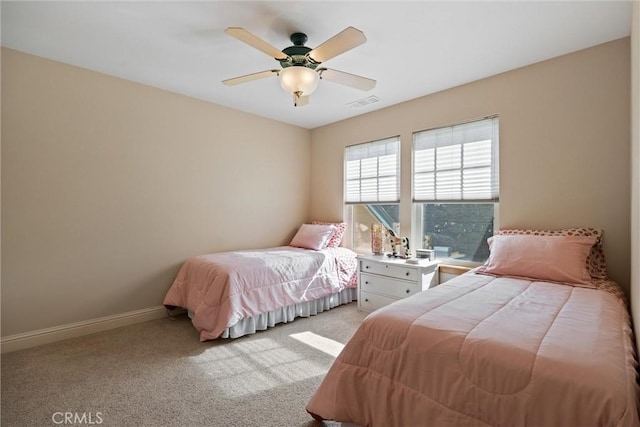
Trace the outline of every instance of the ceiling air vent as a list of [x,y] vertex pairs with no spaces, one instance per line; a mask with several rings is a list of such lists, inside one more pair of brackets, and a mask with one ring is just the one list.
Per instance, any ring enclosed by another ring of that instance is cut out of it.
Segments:
[[377,97],[373,95],[368,97],[348,103],[346,105],[352,108],[360,108],[370,104],[381,102],[381,100]]

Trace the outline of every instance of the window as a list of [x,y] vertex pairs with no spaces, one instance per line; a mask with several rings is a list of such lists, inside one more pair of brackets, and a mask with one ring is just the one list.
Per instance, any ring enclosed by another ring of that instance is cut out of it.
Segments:
[[413,144],[413,172],[414,238],[418,247],[436,250],[436,257],[479,262],[485,261],[489,254],[487,238],[494,234],[499,197],[498,150],[498,117],[414,133]]
[[345,216],[349,225],[351,246],[357,252],[371,252],[370,229],[371,223],[378,222],[398,233],[399,225],[399,201],[400,197],[399,184],[399,151],[400,143],[399,136],[382,140],[346,147],[345,154]]

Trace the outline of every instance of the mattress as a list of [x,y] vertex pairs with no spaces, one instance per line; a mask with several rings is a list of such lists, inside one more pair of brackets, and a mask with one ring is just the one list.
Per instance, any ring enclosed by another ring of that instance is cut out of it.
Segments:
[[334,420],[366,426],[635,426],[639,425],[637,404],[638,392],[635,354],[628,312],[624,302],[612,292],[530,280],[482,275],[470,272],[436,287],[380,309],[367,317],[336,360],[307,406],[307,411],[317,419]]

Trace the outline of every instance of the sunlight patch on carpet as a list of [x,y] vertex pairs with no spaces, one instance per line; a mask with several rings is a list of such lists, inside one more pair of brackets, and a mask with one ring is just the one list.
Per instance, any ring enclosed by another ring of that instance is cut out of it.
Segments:
[[334,340],[322,336],[309,331],[301,332],[302,333],[291,334],[290,337],[321,351],[334,357],[338,356],[344,347],[344,344]]
[[244,341],[237,341],[228,343],[223,346],[213,347],[198,355],[190,357],[192,363],[196,365],[203,373],[216,380],[216,387],[228,397],[233,398],[243,397],[271,390],[290,384],[326,374],[326,368],[308,359],[304,355],[284,346],[272,339],[255,339]]

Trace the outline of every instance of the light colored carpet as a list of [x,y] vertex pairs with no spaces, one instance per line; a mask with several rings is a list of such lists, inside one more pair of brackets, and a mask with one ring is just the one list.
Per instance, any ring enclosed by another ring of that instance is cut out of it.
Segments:
[[60,422],[66,413],[84,415],[84,423],[105,426],[294,426],[310,427],[340,424],[315,422],[305,411],[306,404],[334,360],[333,353],[352,336],[366,314],[356,311],[358,305],[354,302],[308,318],[301,318],[237,340],[218,340],[200,343],[195,329],[185,315],[175,319],[161,319],[2,355],[1,366],[1,423],[3,427],[19,427],[69,425]]

